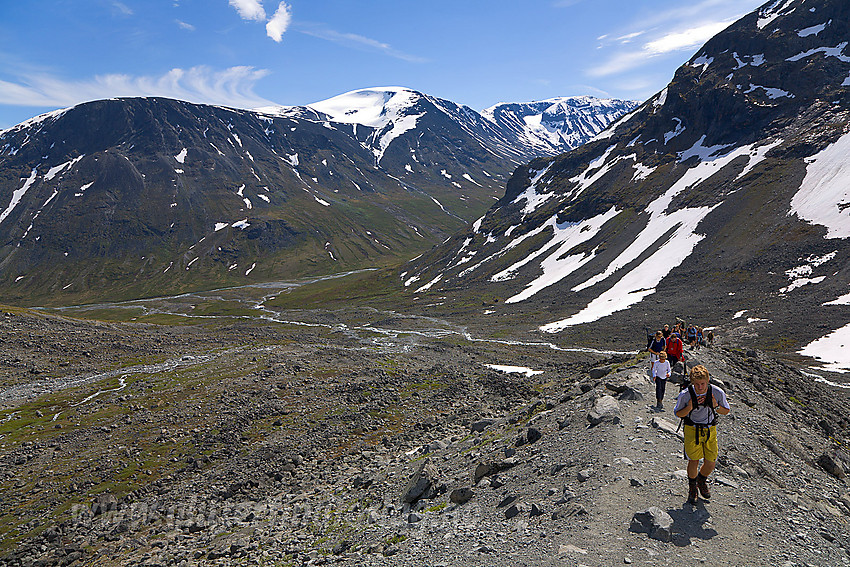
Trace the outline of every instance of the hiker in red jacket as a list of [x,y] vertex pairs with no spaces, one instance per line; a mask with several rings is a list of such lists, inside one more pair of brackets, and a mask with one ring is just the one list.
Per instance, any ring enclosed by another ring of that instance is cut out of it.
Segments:
[[666,342],[666,350],[670,364],[673,365],[684,358],[683,353],[683,343],[678,333],[673,333],[670,338]]

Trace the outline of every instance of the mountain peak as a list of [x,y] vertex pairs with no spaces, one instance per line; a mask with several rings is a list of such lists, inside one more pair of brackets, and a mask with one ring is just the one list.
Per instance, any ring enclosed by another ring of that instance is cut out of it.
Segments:
[[422,94],[410,89],[402,87],[375,87],[351,91],[322,101],[309,104],[309,108],[327,115],[335,122],[359,124],[376,128],[382,128],[402,115],[422,98]]

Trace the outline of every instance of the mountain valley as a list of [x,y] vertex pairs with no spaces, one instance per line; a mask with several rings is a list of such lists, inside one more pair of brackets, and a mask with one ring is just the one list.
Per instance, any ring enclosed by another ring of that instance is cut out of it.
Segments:
[[[0,134],[0,567],[274,565],[538,566],[683,565],[850,567],[850,192],[850,4],[837,0],[772,0],[713,37],[678,69],[668,86],[644,103],[577,97],[499,104],[481,112],[404,87],[361,89],[306,106],[240,110],[160,98],[125,98],[95,101],[37,117]],[[712,495],[687,504],[687,463],[673,403],[689,370],[700,363],[729,398],[731,412],[718,420],[720,454],[709,480]],[[713,330],[713,344],[688,347],[672,371],[662,408],[656,408],[645,341],[652,331],[681,321]]]

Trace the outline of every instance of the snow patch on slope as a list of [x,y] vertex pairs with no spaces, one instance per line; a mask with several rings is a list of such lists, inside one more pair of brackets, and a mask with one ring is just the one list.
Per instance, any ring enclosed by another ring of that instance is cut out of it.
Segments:
[[564,257],[564,255],[577,246],[593,238],[597,234],[604,224],[619,214],[615,207],[611,207],[607,212],[579,223],[558,223],[555,215],[544,226],[553,230],[553,238],[536,252],[531,254],[524,259],[492,277],[491,281],[509,280],[523,266],[541,256],[547,256],[540,264],[543,274],[529,283],[523,291],[507,299],[504,303],[515,303],[527,299],[542,290],[562,280],[596,256],[595,252],[578,254]]
[[798,352],[803,355],[812,357],[820,361],[822,370],[841,373],[850,372],[850,324],[849,324],[811,343]]
[[789,215],[795,214],[801,219],[812,224],[822,225],[827,228],[826,238],[850,238],[850,162],[846,159],[850,152],[850,132],[817,154],[806,159],[807,165],[806,175],[799,190],[791,200]]
[[7,207],[0,215],[0,223],[2,223],[15,208],[19,203],[21,199],[35,181],[37,177],[37,168],[33,168],[30,177],[26,179],[23,186],[19,189],[13,192],[10,204]]
[[676,195],[705,181],[741,156],[748,156],[748,162],[737,178],[742,177],[764,158],[768,150],[764,147],[743,146],[713,158],[718,150],[703,147],[704,136],[685,154],[707,159],[688,169],[682,177],[664,193],[647,206],[645,212],[649,214],[647,225],[638,237],[601,273],[574,287],[571,291],[581,291],[603,281],[637,260],[652,248],[658,246],[655,251],[619,279],[612,287],[595,298],[582,310],[570,317],[540,327],[541,331],[555,333],[567,327],[594,321],[618,311],[628,308],[655,292],[656,285],[690,255],[696,246],[705,236],[696,232],[696,228],[703,219],[722,202],[710,207],[683,208],[667,213],[668,208]]

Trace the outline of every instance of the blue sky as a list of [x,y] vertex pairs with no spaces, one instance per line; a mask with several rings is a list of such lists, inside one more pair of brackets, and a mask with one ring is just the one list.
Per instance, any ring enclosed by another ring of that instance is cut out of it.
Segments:
[[90,100],[120,96],[166,96],[195,102],[249,108],[274,104],[304,105],[363,87],[404,86],[481,110],[499,102],[540,100],[557,96],[586,95],[643,100],[664,87],[676,69],[710,37],[762,2],[755,0],[697,0],[687,5],[679,0],[291,0],[35,0],[0,1],[0,129],[13,125],[38,114]]

